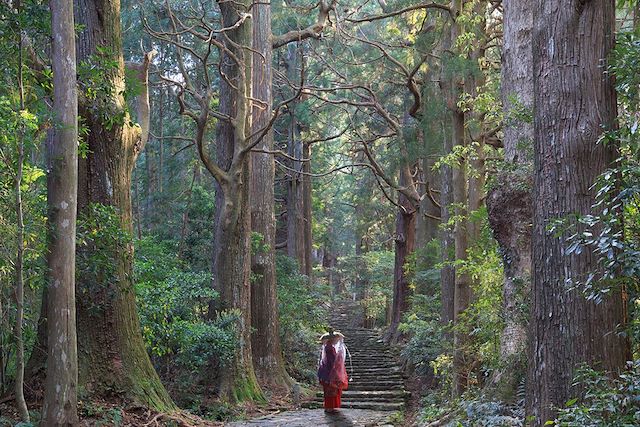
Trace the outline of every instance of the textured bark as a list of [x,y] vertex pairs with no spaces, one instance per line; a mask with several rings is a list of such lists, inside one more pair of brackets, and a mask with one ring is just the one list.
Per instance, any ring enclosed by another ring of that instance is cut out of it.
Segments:
[[489,190],[487,205],[489,224],[498,243],[503,260],[504,274],[502,314],[505,324],[500,341],[500,368],[496,370],[492,379],[492,386],[503,401],[513,401],[517,396],[517,389],[526,372],[526,320],[524,302],[530,291],[531,273],[531,225],[533,218],[531,194],[532,184],[531,146],[533,142],[533,123],[529,118],[533,111],[533,60],[531,44],[531,32],[533,23],[532,4],[517,0],[505,0],[503,16],[504,37],[502,55],[502,101],[506,119],[503,129],[503,142],[505,154],[504,168],[496,178],[496,185]]
[[[450,328],[453,324],[454,318],[455,276],[455,268],[453,264],[455,260],[455,243],[452,232],[448,229],[443,229],[441,239],[441,248],[443,265],[440,276],[441,298],[441,323],[445,327],[444,338],[448,345],[453,345],[453,336]],[[440,176],[441,194],[440,198],[441,210],[441,219],[443,224],[448,224],[453,215],[452,207],[453,201],[453,168],[449,165],[444,164],[441,168]],[[440,89],[449,113],[455,107],[456,103],[453,93],[453,79],[442,68],[440,82]],[[447,156],[452,152],[454,143],[451,130],[451,123],[447,116],[443,125],[443,155]],[[443,56],[449,61],[448,52],[451,48],[451,41],[452,31],[444,31],[442,46]]]
[[[16,215],[17,223],[17,249],[15,263],[15,281],[16,317],[14,329],[15,333],[16,355],[15,396],[16,405],[22,421],[28,423],[30,418],[24,394],[24,382],[25,364],[23,331],[24,313],[24,264],[25,242],[24,236],[25,232],[22,192],[23,169],[25,158],[25,124],[20,124],[17,145],[17,170],[14,182]],[[23,73],[23,47],[21,31],[18,31],[20,40],[18,44],[19,54],[18,69],[18,84],[20,111],[25,109]],[[17,6],[20,9],[19,2]],[[0,369],[4,369],[4,365]]]
[[[237,310],[239,317],[237,325],[237,335],[239,346],[233,358],[217,376],[216,381],[217,393],[221,399],[229,401],[263,400],[252,363],[251,316],[251,209],[250,202],[251,158],[245,149],[251,130],[251,103],[249,99],[252,94],[252,55],[246,47],[253,44],[251,19],[244,20],[239,26],[240,16],[250,9],[251,1],[219,2],[223,27],[235,27],[226,33],[225,46],[230,53],[222,53],[222,71],[233,85],[224,79],[220,80],[220,112],[234,118],[233,123],[220,120],[217,130],[217,162],[226,172],[223,177],[217,177],[217,212],[213,266],[214,285],[220,292],[220,310]],[[231,57],[231,52],[238,60],[239,64]],[[199,138],[202,138],[203,128],[201,128]]]
[[[252,335],[253,364],[258,378],[263,385],[273,384],[289,386],[292,382],[285,370],[280,341],[275,266],[275,209],[274,190],[275,168],[273,154],[254,152],[251,156],[252,165],[251,176],[251,229],[262,236],[264,249],[259,249],[253,254],[251,267],[254,278],[251,289],[251,320],[254,331]],[[272,108],[272,49],[270,41],[271,37],[271,7],[269,3],[253,4],[253,49],[261,55],[253,55],[253,98],[261,101],[265,104],[253,104],[252,117],[252,125],[253,133],[258,132],[267,126],[271,118]],[[273,132],[269,131],[256,148],[265,151],[273,151]]]
[[303,169],[304,175],[302,179],[303,181],[303,200],[304,222],[303,230],[304,236],[304,260],[305,270],[302,272],[311,280],[313,272],[313,264],[312,260],[313,242],[312,226],[313,222],[312,213],[312,183],[310,173],[311,175],[311,144],[307,143],[304,143],[303,148],[303,158],[310,160],[304,162]]
[[[386,338],[391,343],[396,343],[400,336],[398,329],[400,323],[403,315],[409,307],[409,299],[411,292],[409,286],[409,282],[405,270],[408,256],[412,254],[415,249],[417,207],[405,194],[399,193],[398,200],[398,204],[403,207],[398,209],[396,220],[395,249],[393,299],[391,310],[391,321]],[[400,187],[409,187],[414,185],[409,167],[405,165],[401,170],[399,184]]]
[[[452,264],[455,259],[455,242],[453,238],[453,234],[447,230],[441,231],[441,246],[443,266],[440,275],[441,301],[441,322],[446,329],[452,325],[454,318],[455,274],[455,269]],[[442,208],[441,213],[442,224],[447,224],[450,220],[453,214],[451,206],[453,202],[453,171],[450,166],[444,165],[441,169],[441,195],[440,199]],[[450,136],[445,136],[445,155],[451,151],[451,140]],[[452,345],[452,334],[447,330],[444,335],[445,340]]]
[[616,332],[625,321],[623,296],[620,289],[615,290],[599,304],[586,300],[579,291],[569,289],[568,284],[584,282],[590,273],[598,274],[602,270],[592,249],[587,247],[580,253],[566,254],[567,233],[557,237],[547,229],[551,221],[574,215],[597,214],[602,207],[594,207],[596,189],[592,187],[595,179],[613,163],[615,151],[611,145],[596,144],[604,129],[615,128],[616,100],[612,78],[604,73],[606,60],[613,46],[615,8],[613,0],[591,1],[537,0],[534,7],[533,57],[534,95],[534,185],[533,268],[530,359],[527,386],[527,415],[534,418],[533,425],[540,426],[555,416],[554,407],[561,407],[579,392],[571,387],[575,367],[582,362],[613,374],[622,370],[628,355],[628,340]]
[[[80,384],[88,394],[103,396],[117,395],[159,410],[173,409],[173,405],[150,361],[142,338],[133,289],[133,247],[130,241],[107,249],[101,255],[113,259],[113,274],[106,274],[96,281],[79,274],[77,289],[77,308],[79,355],[79,374]],[[125,112],[124,89],[124,68],[120,22],[120,0],[75,0],[76,23],[83,28],[77,39],[78,61],[88,60],[94,55],[102,55],[115,62],[116,67],[106,71],[104,77],[113,91],[104,95],[105,102],[100,105],[81,105],[80,110],[89,130],[88,138],[89,155],[79,163],[78,212],[88,212],[90,205],[98,203],[116,208],[122,229],[132,236],[131,177],[136,158],[144,146],[148,133],[148,117],[140,117],[140,127],[131,125],[129,115]],[[122,117],[122,120],[108,125],[104,123],[104,117]],[[148,102],[148,94],[144,91],[139,97],[139,105]],[[82,248],[89,257],[93,248]],[[142,87],[146,90],[146,72]],[[98,53],[98,47],[103,47],[103,53]]]
[[[305,254],[304,204],[303,162],[299,160],[291,160],[288,173],[287,202],[287,252],[290,257],[296,259],[301,272],[307,272],[306,264],[307,258]],[[289,106],[288,153],[293,159],[303,159],[303,144],[296,115],[297,107],[297,102],[292,102]],[[300,48],[298,44],[290,43],[288,47],[287,56],[287,70],[288,78],[293,82],[299,82],[299,64]]]
[[49,242],[48,247],[48,353],[45,396],[41,426],[68,426],[77,424],[78,360],[76,326],[75,285],[75,255],[78,175],[78,154],[77,149],[78,127],[78,110],[76,76],[75,32],[72,1],[67,0],[52,0],[50,6],[52,17],[52,59],[55,123],[53,142],[49,148],[48,197]]
[[[467,260],[467,253],[469,245],[468,225],[470,221],[466,218],[468,211],[467,166],[466,160],[461,160],[459,165],[453,168],[453,176],[452,191],[454,206],[454,214],[459,218],[456,222],[453,230],[456,262],[463,262]],[[469,337],[466,331],[461,328],[457,328],[454,332],[454,350],[453,369],[454,373],[453,394],[458,397],[467,389],[469,380],[469,364],[467,346]],[[472,292],[470,273],[456,268],[454,292],[454,323],[457,327],[461,320],[461,316],[469,306]],[[453,146],[465,144],[464,129],[465,120],[464,113],[455,109],[452,113],[452,130]]]

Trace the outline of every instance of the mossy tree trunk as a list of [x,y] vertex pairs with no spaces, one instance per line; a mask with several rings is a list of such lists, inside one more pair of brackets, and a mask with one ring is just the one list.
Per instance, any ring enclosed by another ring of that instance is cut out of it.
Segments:
[[[75,0],[76,23],[82,28],[77,37],[78,61],[86,61],[102,64],[100,80],[102,90],[93,102],[84,98],[80,104],[80,112],[88,129],[88,156],[79,162],[78,211],[80,215],[87,215],[94,204],[110,206],[115,209],[121,230],[130,237],[133,233],[131,199],[131,178],[137,156],[144,147],[149,131],[149,112],[146,73],[146,67],[142,72],[143,93],[138,95],[138,118],[140,125],[133,125],[125,104],[124,95],[125,87],[119,0]],[[88,275],[79,271],[77,289],[77,310],[79,353],[79,381],[83,392],[97,396],[119,396],[158,410],[173,409],[173,404],[152,365],[143,342],[133,287],[133,246],[129,237],[97,252],[90,246],[79,249],[87,259],[108,259],[111,267],[104,274]],[[147,55],[144,62],[147,68],[151,57]]]
[[[220,79],[220,112],[232,120],[219,120],[217,131],[217,166],[203,156],[206,166],[216,179],[218,188],[215,239],[213,265],[214,287],[220,291],[220,310],[235,310],[239,316],[237,327],[238,348],[233,358],[216,376],[217,395],[222,399],[233,402],[264,399],[253,368],[251,329],[251,207],[250,200],[251,174],[250,137],[252,133],[252,84],[253,54],[249,47],[253,46],[252,20],[245,17],[253,4],[248,0],[232,3],[219,1],[223,27],[234,29],[227,31],[221,56],[221,69],[226,78]],[[200,123],[198,140],[201,148],[206,120]]]

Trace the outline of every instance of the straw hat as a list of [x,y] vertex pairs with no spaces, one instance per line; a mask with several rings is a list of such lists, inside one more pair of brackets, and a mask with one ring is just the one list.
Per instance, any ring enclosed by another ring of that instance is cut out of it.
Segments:
[[323,334],[320,338],[321,343],[322,341],[336,337],[345,338],[345,337],[341,332],[337,331],[335,331],[331,328],[329,328],[327,333]]

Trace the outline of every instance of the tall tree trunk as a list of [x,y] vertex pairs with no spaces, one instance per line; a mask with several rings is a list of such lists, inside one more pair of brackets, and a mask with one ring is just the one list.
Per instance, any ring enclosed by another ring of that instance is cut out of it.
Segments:
[[304,254],[304,263],[305,269],[303,272],[310,280],[312,279],[313,269],[312,255],[313,249],[313,241],[312,226],[313,222],[312,213],[312,191],[311,168],[311,144],[306,142],[303,145],[303,158],[308,160],[304,162],[303,167],[304,174],[302,178],[303,186],[303,202],[304,222],[303,226]]
[[[289,257],[296,259],[301,272],[307,272],[306,265],[304,234],[304,194],[303,173],[303,164],[301,160],[303,156],[303,144],[297,119],[297,102],[292,102],[289,106],[290,115],[288,134],[288,155],[294,159],[290,161],[290,165],[287,198],[287,250]],[[299,68],[300,44],[292,43],[287,46],[287,73],[290,80],[296,84],[300,82]]]
[[[217,162],[227,173],[223,181],[217,181],[217,211],[213,267],[214,285],[220,292],[220,310],[237,310],[239,317],[237,327],[238,348],[233,358],[219,373],[217,380],[218,395],[221,399],[229,401],[262,400],[263,396],[257,381],[252,361],[251,316],[251,207],[250,203],[251,179],[251,158],[249,153],[239,154],[248,142],[248,138],[251,133],[251,110],[253,53],[248,48],[253,44],[251,20],[245,20],[238,26],[239,18],[250,10],[251,4],[249,0],[231,3],[219,1],[223,26],[227,28],[236,27],[226,33],[225,47],[230,53],[223,53],[222,70],[229,81],[221,78],[220,95],[220,112],[234,118],[233,124],[225,121],[220,121],[217,130]],[[238,59],[238,63],[230,56],[231,52]]]
[[[28,423],[30,418],[24,395],[24,379],[25,365],[23,332],[24,314],[24,263],[25,241],[24,236],[25,230],[24,221],[22,191],[23,169],[25,158],[24,147],[25,131],[25,124],[20,124],[17,146],[18,151],[17,162],[17,171],[14,183],[15,193],[15,203],[17,223],[17,250],[15,262],[16,283],[15,288],[16,310],[15,336],[16,342],[16,365],[15,394],[16,404],[22,421]],[[18,86],[20,107],[21,111],[25,109],[23,74],[23,59],[22,32],[18,31],[19,40],[18,45],[19,54],[18,69]]]
[[[443,265],[440,276],[441,302],[441,322],[444,327],[444,339],[447,345],[453,346],[453,336],[451,328],[454,321],[455,277],[456,273],[454,265],[455,257],[455,243],[453,230],[448,226],[441,231],[441,248]],[[440,73],[440,89],[446,105],[447,111],[442,124],[443,142],[443,155],[447,156],[452,153],[454,144],[451,115],[455,108],[457,102],[453,88],[454,80],[446,71],[444,64]],[[446,164],[442,164],[440,174],[441,194],[440,198],[441,210],[441,223],[447,225],[453,216],[453,166]],[[447,61],[453,60],[451,50],[453,30],[444,32],[442,44],[443,59]]]
[[[466,159],[461,159],[459,164],[453,168],[452,192],[454,205],[454,213],[458,218],[455,224],[454,231],[455,261],[464,263],[467,259],[467,253],[469,245],[468,234],[468,220],[467,163]],[[469,364],[467,359],[468,353],[467,349],[469,338],[467,331],[457,327],[454,332],[454,350],[453,369],[454,373],[453,394],[458,397],[466,390],[469,380]],[[459,327],[461,316],[469,306],[471,299],[471,278],[469,273],[462,268],[456,268],[454,292],[454,324]],[[465,144],[464,130],[465,116],[461,111],[455,109],[452,113],[453,125],[453,146]]]
[[[275,166],[273,154],[254,152],[251,156],[252,165],[251,174],[251,230],[262,235],[262,247],[253,253],[251,267],[254,279],[251,288],[251,319],[254,332],[252,336],[253,365],[261,384],[270,385],[276,384],[288,386],[293,383],[285,370],[280,341],[275,266],[275,203],[274,196]],[[272,115],[272,58],[271,35],[271,8],[270,3],[253,4],[253,48],[260,55],[253,55],[253,70],[262,70],[253,74],[253,98],[262,101],[261,105],[253,103],[252,120],[252,133],[260,132],[268,126]],[[273,151],[273,131],[269,130],[256,148],[265,151]]]
[[[417,211],[416,204],[404,194],[399,193],[398,202],[399,206],[396,218],[395,249],[393,300],[391,311],[391,321],[386,338],[391,343],[396,343],[400,335],[398,327],[402,319],[402,315],[406,312],[409,307],[409,303],[408,299],[410,295],[409,281],[406,274],[405,268],[408,261],[407,257],[412,254],[415,248],[416,217]],[[399,185],[401,188],[414,186],[412,177],[408,165],[401,167]]]
[[[102,58],[117,65],[104,70],[103,76],[112,92],[99,95],[104,102],[98,105],[81,105],[80,111],[89,129],[88,137],[89,155],[79,163],[78,212],[87,215],[95,203],[114,207],[118,215],[122,231],[132,236],[131,177],[137,156],[144,147],[149,131],[149,111],[146,73],[151,57],[147,55],[144,69],[139,71],[143,92],[138,98],[138,118],[141,128],[131,125],[124,101],[124,68],[120,22],[120,0],[75,0],[76,23],[84,29],[78,35],[78,61]],[[92,395],[122,393],[124,397],[160,410],[172,409],[174,406],[151,363],[143,342],[133,288],[133,245],[127,238],[100,250],[100,256],[111,260],[111,271],[96,277],[80,274],[78,278],[77,301],[80,384]],[[83,248],[84,255],[90,259],[96,255],[91,248]]]
[[68,0],[52,0],[50,5],[52,17],[52,32],[55,36],[52,42],[52,62],[54,97],[55,127],[53,140],[49,150],[48,203],[49,232],[48,271],[48,352],[45,397],[41,425],[46,426],[76,425],[78,421],[77,406],[78,376],[78,360],[76,326],[75,283],[75,255],[78,173],[78,154],[77,149],[78,127],[78,104],[77,99],[75,34],[73,3]]
[[591,1],[537,0],[534,7],[533,58],[534,94],[534,185],[533,268],[530,359],[527,386],[527,415],[534,417],[533,425],[540,426],[555,416],[555,408],[564,406],[567,400],[580,392],[571,387],[575,367],[582,362],[614,374],[623,370],[628,354],[628,340],[616,331],[625,322],[623,297],[620,289],[613,290],[599,305],[585,298],[579,290],[570,290],[568,283],[578,284],[586,281],[589,274],[599,275],[603,269],[591,247],[586,247],[579,253],[566,253],[568,233],[557,236],[548,231],[549,224],[556,219],[570,219],[572,215],[598,214],[603,207],[594,207],[596,188],[592,187],[597,177],[612,165],[615,155],[614,146],[597,142],[604,130],[615,128],[616,100],[612,77],[604,73],[606,61],[614,44],[615,5],[613,0]]
[[159,114],[158,121],[158,169],[157,173],[158,185],[158,189],[159,193],[163,193],[164,169],[164,105],[165,99],[164,97],[165,89],[161,87],[159,92],[158,107]]
[[503,18],[504,38],[502,54],[502,97],[505,119],[503,142],[505,153],[505,163],[496,180],[497,184],[490,189],[487,199],[488,220],[503,257],[504,276],[502,314],[505,324],[500,341],[500,368],[496,370],[492,381],[498,396],[505,401],[513,401],[517,395],[517,387],[525,375],[526,365],[526,315],[524,311],[524,302],[530,291],[531,273],[531,226],[533,218],[531,194],[532,182],[532,160],[530,151],[533,143],[533,124],[527,117],[533,113],[533,60],[531,44],[531,34],[533,23],[532,4],[517,0],[504,0],[503,5]]

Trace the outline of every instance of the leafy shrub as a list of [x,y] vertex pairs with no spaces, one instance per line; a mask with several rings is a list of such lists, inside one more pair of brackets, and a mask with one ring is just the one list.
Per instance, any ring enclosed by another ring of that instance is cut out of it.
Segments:
[[640,361],[637,360],[628,364],[628,370],[618,378],[613,379],[588,367],[583,367],[577,371],[574,385],[584,389],[584,395],[581,399],[575,398],[567,402],[566,407],[560,409],[558,417],[555,421],[555,425],[562,427],[595,427],[599,426],[618,427],[630,427],[640,425]]
[[326,319],[326,311],[324,303],[329,300],[330,287],[311,283],[307,277],[299,273],[296,261],[280,253],[276,257],[276,268],[281,340],[289,374],[298,380],[310,382],[315,382],[315,369],[318,348],[317,339]]
[[237,312],[223,312],[213,319],[209,312],[209,306],[218,298],[218,294],[211,286],[211,273],[199,271],[188,271],[187,267],[175,256],[175,242],[147,238],[136,242],[137,246],[135,268],[136,283],[135,287],[144,339],[155,365],[161,373],[171,373],[171,380],[176,382],[178,387],[192,385],[205,366],[222,367],[232,358],[238,344],[236,327],[239,316]]

